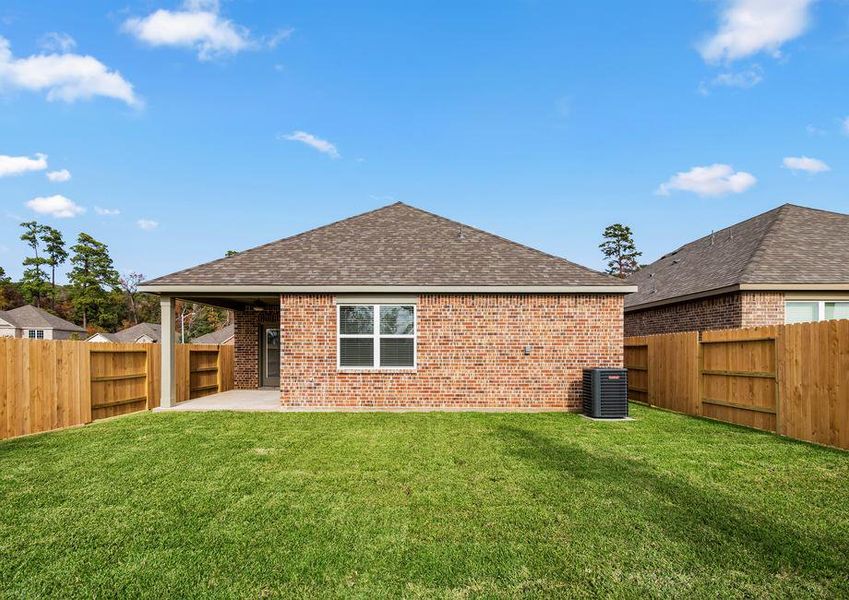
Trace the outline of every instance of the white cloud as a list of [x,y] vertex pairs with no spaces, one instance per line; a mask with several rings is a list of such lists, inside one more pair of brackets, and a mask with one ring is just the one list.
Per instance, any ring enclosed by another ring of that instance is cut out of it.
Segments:
[[703,197],[724,195],[730,193],[741,193],[753,186],[758,181],[752,174],[741,171],[735,171],[730,165],[722,164],[715,164],[711,165],[695,167],[685,172],[678,172],[666,182],[660,185],[656,192],[660,195],[668,195],[673,191],[689,191]]
[[71,179],[71,173],[66,169],[60,169],[62,170],[51,171],[46,173],[46,177],[52,182],[65,182]]
[[113,209],[103,208],[95,205],[94,210],[97,215],[104,216],[116,216],[120,214],[120,209]]
[[157,228],[159,225],[158,221],[147,219],[139,219],[136,223],[139,228],[143,230],[149,231]]
[[264,42],[268,48],[273,49],[277,47],[281,43],[288,40],[294,32],[294,28],[286,28],[280,29],[274,34],[266,38]]
[[810,8],[815,0],[724,0],[718,30],[701,44],[698,49],[704,60],[711,63],[725,61],[729,62],[762,52],[767,52],[774,56],[780,56],[780,49],[783,44],[803,34],[808,27],[810,16]]
[[824,162],[820,160],[803,156],[799,157],[785,157],[783,160],[783,165],[784,167],[794,171],[804,171],[808,173],[813,174],[830,171],[830,167]]
[[110,70],[102,63],[93,57],[67,53],[40,54],[22,58],[13,57],[9,41],[0,35],[0,91],[18,89],[30,91],[46,91],[46,96],[49,101],[59,100],[68,102],[100,96],[118,99],[134,107],[141,107],[141,100],[135,95],[132,85],[121,76],[119,72]]
[[76,47],[76,42],[73,37],[65,33],[53,32],[49,32],[41,37],[39,40],[39,46],[47,52],[55,52],[64,53],[68,52]]
[[714,86],[736,87],[745,89],[753,87],[763,80],[763,71],[759,65],[754,65],[749,68],[738,72],[725,72],[718,75],[711,81]]
[[36,197],[26,203],[26,206],[35,212],[41,214],[49,215],[58,218],[70,218],[86,212],[84,208],[78,205],[71,200],[61,195],[54,195],[47,197]]
[[27,172],[43,170],[47,168],[47,154],[36,153],[35,158],[31,158],[26,156],[16,156],[0,155],[0,178],[8,176],[19,175]]
[[295,131],[289,134],[278,136],[282,139],[301,142],[313,148],[334,158],[340,158],[340,154],[334,144],[326,140],[317,137],[309,133],[302,131]]
[[218,2],[190,0],[183,4],[182,9],[173,11],[160,9],[142,18],[137,17],[128,19],[122,25],[123,30],[150,46],[165,46],[189,48],[196,50],[199,60],[209,60],[217,57],[236,53],[254,47],[249,30],[220,16]]
[[811,124],[806,126],[806,131],[809,136],[823,136],[827,135],[827,131],[821,128],[815,126]]

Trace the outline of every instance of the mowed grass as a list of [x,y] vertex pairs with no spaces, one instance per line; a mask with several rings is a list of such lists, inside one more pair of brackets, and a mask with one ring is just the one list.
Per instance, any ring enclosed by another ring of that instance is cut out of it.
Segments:
[[140,414],[75,429],[0,443],[0,596],[13,597],[497,597],[542,596],[701,597],[849,597],[849,455],[740,428],[632,406],[634,422],[598,423],[574,415],[440,413],[418,414]]

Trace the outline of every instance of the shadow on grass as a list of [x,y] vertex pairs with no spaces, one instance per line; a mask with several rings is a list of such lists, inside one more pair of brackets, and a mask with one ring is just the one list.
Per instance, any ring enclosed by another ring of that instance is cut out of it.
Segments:
[[[702,564],[742,566],[744,562],[754,563],[772,572],[820,574],[826,578],[843,571],[847,563],[841,559],[849,550],[845,542],[835,537],[823,537],[810,529],[802,530],[774,520],[757,509],[766,501],[754,496],[751,506],[745,506],[717,488],[699,487],[688,482],[684,472],[679,476],[669,475],[640,462],[602,452],[593,453],[573,444],[548,438],[534,431],[510,426],[499,426],[494,431],[505,447],[505,453],[551,474],[558,474],[574,483],[587,486],[587,493],[599,495],[600,499],[613,499],[639,511],[644,521],[661,530],[666,537],[689,548]],[[622,519],[623,513],[619,511],[611,515],[611,519]]]

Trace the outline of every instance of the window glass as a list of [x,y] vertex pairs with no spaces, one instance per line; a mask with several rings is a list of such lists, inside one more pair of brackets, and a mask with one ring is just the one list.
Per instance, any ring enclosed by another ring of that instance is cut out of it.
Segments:
[[344,335],[358,334],[365,335],[373,335],[374,331],[374,326],[373,322],[374,314],[373,306],[342,306],[340,309],[340,333]]
[[834,319],[849,319],[849,302],[825,302],[825,319],[829,320]]
[[819,320],[818,310],[819,306],[819,302],[786,302],[785,319],[785,323],[797,323],[815,321]]
[[414,310],[412,306],[380,306],[380,333],[383,335],[412,335],[414,332]]
[[409,367],[414,366],[414,338],[381,338],[380,343],[380,366],[389,367],[397,367],[402,366]]
[[342,337],[340,340],[340,365],[347,367],[372,367],[374,364],[374,338],[348,338]]

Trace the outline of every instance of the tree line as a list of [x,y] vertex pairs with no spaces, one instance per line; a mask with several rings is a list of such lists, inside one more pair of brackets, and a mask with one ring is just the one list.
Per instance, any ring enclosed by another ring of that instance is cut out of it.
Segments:
[[[23,230],[20,239],[28,248],[28,254],[23,261],[23,274],[19,281],[13,281],[0,265],[0,310],[9,310],[25,304],[31,304],[80,325],[91,333],[99,331],[115,331],[143,322],[160,323],[159,303],[157,297],[138,292],[138,286],[144,279],[144,274],[132,272],[122,277],[115,268],[107,245],[86,233],[80,233],[74,244],[68,247],[60,230],[34,221],[20,223]],[[228,311],[198,304],[177,302],[178,332],[186,341],[217,329],[226,324],[230,317]],[[65,264],[70,266],[66,273],[67,284],[57,284],[57,277]]]

